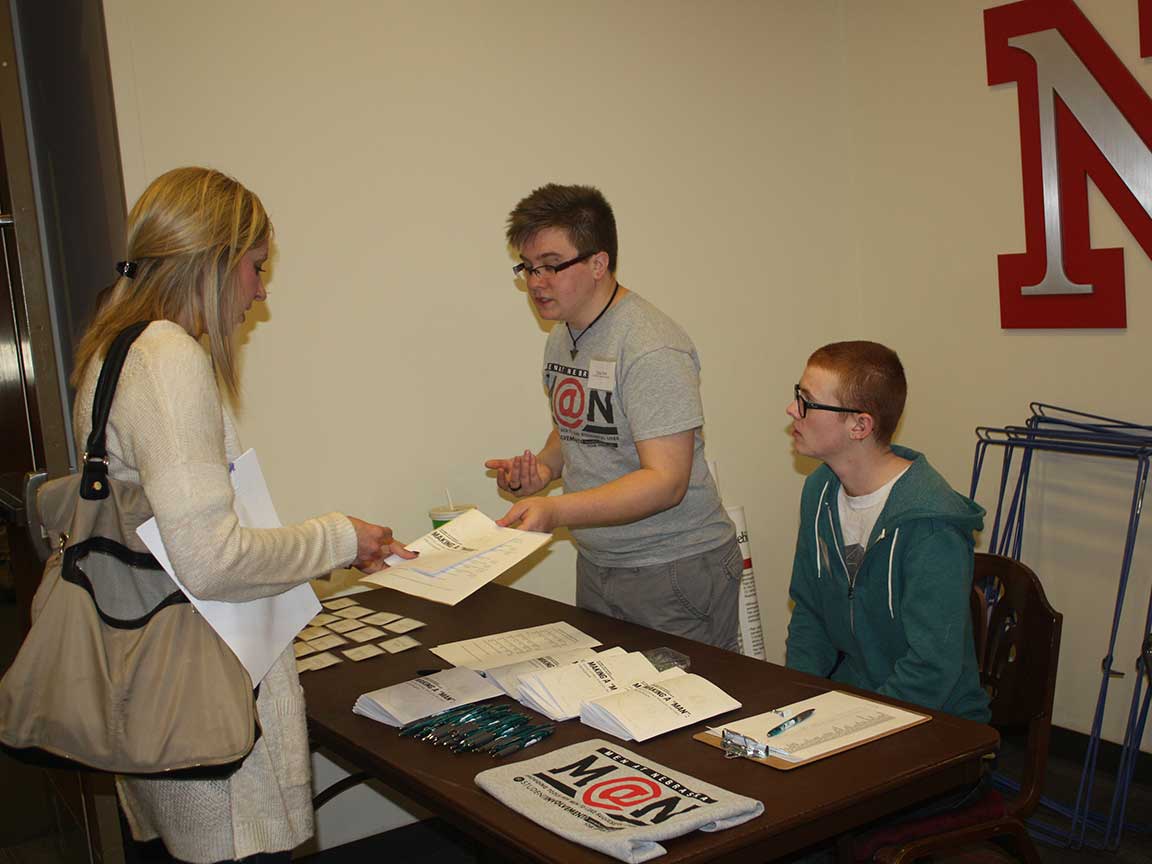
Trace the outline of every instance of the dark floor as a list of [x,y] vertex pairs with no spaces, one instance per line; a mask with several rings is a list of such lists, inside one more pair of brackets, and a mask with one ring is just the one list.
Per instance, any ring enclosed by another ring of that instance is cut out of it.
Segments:
[[[1119,864],[1150,864],[1152,860],[1152,779],[1149,775],[1152,756],[1143,754],[1138,775],[1130,786],[1125,825],[1118,850],[1114,852],[1088,848],[1102,843],[1104,825],[1091,828],[1085,833],[1085,848],[1077,850],[1039,843],[1040,856],[1046,864],[1087,864],[1091,862],[1115,862]],[[1074,805],[1081,778],[1083,762],[1078,753],[1075,758],[1059,753],[1050,753],[1045,779],[1045,794],[1058,804],[1070,809]],[[1097,772],[1093,785],[1092,809],[1097,813],[1106,815],[1111,804],[1115,773],[1102,770]],[[1066,833],[1069,827],[1069,819],[1057,812],[1041,809],[1032,821],[1053,827],[1059,832]],[[1018,760],[1007,752],[1002,760],[1010,771]]]
[[[41,773],[0,756],[0,864],[91,864],[79,819],[51,793]],[[350,864],[368,861],[404,864],[488,864],[495,859],[481,856],[468,838],[436,819],[297,859],[308,864]],[[1152,757],[1145,753],[1136,782],[1132,784],[1127,810],[1129,824],[1117,852],[1039,846],[1044,864],[1152,864]],[[1066,805],[1074,803],[1083,763],[1075,751],[1075,736],[1065,736],[1060,748],[1049,757],[1045,792]],[[18,646],[15,608],[6,581],[4,530],[0,524],[0,671],[6,668]],[[941,861],[951,864],[997,861],[993,850],[961,850]],[[1111,775],[1098,771],[1093,806],[1102,812],[1107,809],[1112,792]],[[999,763],[1003,773],[1011,774],[1020,762],[1021,750],[1013,741],[1007,741]],[[1067,819],[1045,812],[1041,817],[1055,826],[1067,828]],[[1099,842],[1099,833],[1089,832],[1088,842]]]

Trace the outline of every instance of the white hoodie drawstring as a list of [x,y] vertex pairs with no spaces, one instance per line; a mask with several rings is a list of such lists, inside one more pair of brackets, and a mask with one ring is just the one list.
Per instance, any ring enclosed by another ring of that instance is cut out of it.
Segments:
[[816,508],[813,527],[814,535],[814,549],[816,562],[817,576],[818,581],[821,577],[821,571],[818,529],[819,516],[821,511],[826,493],[831,482],[827,480],[822,490],[817,509]]
[[892,573],[894,554],[900,528],[896,528],[892,540],[890,548],[888,572],[888,605],[891,617],[894,618],[892,580]]
[[[813,525],[817,579],[821,579],[821,564],[819,546],[819,516],[831,481],[827,481],[822,489],[815,515]],[[887,586],[888,590],[888,605],[890,616],[894,619],[894,604],[892,582],[892,578],[895,549],[898,539],[900,529],[896,528],[893,535],[889,553]],[[885,531],[882,532],[878,540],[883,538]]]

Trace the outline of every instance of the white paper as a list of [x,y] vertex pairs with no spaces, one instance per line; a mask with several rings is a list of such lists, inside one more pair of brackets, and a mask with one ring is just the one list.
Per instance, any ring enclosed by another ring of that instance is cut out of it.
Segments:
[[599,654],[591,646],[564,652],[559,652],[486,669],[482,673],[502,690],[513,698],[517,697],[519,680],[521,676],[539,671],[573,663],[599,656],[612,656],[625,653],[623,649],[618,647],[611,648]]
[[376,656],[383,655],[385,652],[375,645],[366,644],[340,652],[348,659],[358,662]]
[[326,625],[327,630],[340,634],[347,633],[351,631],[360,629],[365,626],[362,619],[342,619]]
[[744,508],[739,506],[725,508],[736,528],[738,544],[743,558],[743,568],[740,587],[739,612],[740,653],[762,660],[766,660],[766,655],[757,586],[752,564],[751,551]]
[[462,668],[454,668],[362,694],[355,702],[352,712],[392,726],[398,726],[439,713],[455,706],[468,704],[502,695],[498,689],[476,672]]
[[348,638],[358,643],[368,642],[377,638],[381,638],[386,636],[385,632],[377,628],[371,627],[365,627],[351,631],[346,634]]
[[339,646],[347,644],[346,640],[337,635],[333,634],[308,642],[310,646],[319,651],[326,651]]
[[[292,642],[296,635],[322,608],[311,586],[305,583],[272,597],[237,603],[199,599],[190,594],[177,577],[164,547],[154,517],[137,528],[137,534],[197,610],[241,661],[254,685],[260,682],[278,657]],[[241,526],[251,528],[277,528],[281,526],[254,450],[249,449],[232,463],[230,475],[234,489],[234,508]]]
[[399,653],[422,644],[414,638],[406,635],[402,635],[389,640],[378,643],[380,647],[391,653]]
[[706,679],[694,674],[681,674],[655,682],[642,681],[623,691],[585,702],[580,708],[580,720],[587,725],[625,740],[643,741],[741,707],[741,703]]
[[387,612],[378,612],[361,619],[361,623],[378,626],[386,624],[404,617],[397,613]]
[[[731,730],[768,746],[768,755],[795,762],[812,760],[833,751],[911,726],[922,720],[924,715],[838,691],[831,691],[792,704],[778,712],[769,712],[729,723],[718,729],[708,729],[709,733],[721,737],[724,729]],[[809,708],[815,709],[810,718],[775,736],[769,737],[765,733],[785,719]]]
[[589,366],[589,373],[587,384],[588,390],[599,390],[605,392],[613,392],[615,383],[616,362],[592,359]]
[[408,549],[420,552],[419,558],[409,560],[394,555],[386,559],[388,569],[364,578],[363,581],[453,606],[552,539],[550,534],[501,527],[477,509],[473,508],[408,545]]
[[550,624],[539,625],[441,645],[431,649],[433,653],[455,666],[461,666],[481,670],[530,659],[547,654],[600,645],[600,641],[582,632],[566,622],[558,622]]
[[296,661],[297,669],[298,673],[320,669],[342,662],[339,657],[327,652],[305,657]]
[[344,619],[355,619],[367,616],[371,614],[371,609],[357,605],[352,605],[338,610],[333,613],[336,617]]
[[517,696],[518,701],[556,721],[566,720],[579,716],[582,703],[628,687],[639,680],[654,681],[668,675],[683,674],[681,670],[673,668],[662,675],[640,651],[621,655],[600,657],[521,676]]

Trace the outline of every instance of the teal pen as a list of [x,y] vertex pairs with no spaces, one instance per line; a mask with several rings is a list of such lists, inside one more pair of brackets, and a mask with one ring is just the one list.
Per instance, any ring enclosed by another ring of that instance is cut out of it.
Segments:
[[529,717],[522,715],[509,720],[473,730],[463,737],[451,743],[453,751],[462,752],[478,749],[497,739],[507,736],[531,721]]
[[520,715],[503,706],[499,706],[471,716],[467,719],[459,718],[453,724],[456,731],[467,734],[474,730],[502,724]]
[[429,737],[439,733],[442,728],[450,725],[454,726],[468,722],[490,710],[490,706],[469,705],[456,709],[451,709],[419,722],[408,732],[401,730],[401,734],[415,737],[419,740],[428,740]]
[[400,734],[406,737],[410,736],[421,737],[429,731],[452,722],[460,722],[473,715],[475,710],[473,706],[451,710],[413,723],[406,727],[402,727]]
[[435,743],[445,745],[458,752],[471,748],[478,742],[482,743],[503,734],[504,730],[513,728],[527,721],[527,717],[523,719],[509,718],[502,718],[490,722],[477,724],[469,724]]
[[768,737],[775,736],[784,732],[809,718],[815,713],[815,709],[810,708],[802,711],[793,717],[789,718],[767,732]]
[[537,743],[550,736],[555,730],[555,726],[540,727],[508,742],[502,746],[488,749],[493,758],[501,758]]
[[470,705],[459,706],[431,716],[418,719],[405,724],[398,730],[398,734],[404,737],[409,737],[426,728],[474,710],[476,706]]
[[484,744],[483,746],[476,748],[482,751],[491,753],[493,751],[520,740],[520,738],[534,734],[542,727],[529,725],[503,732]]
[[446,728],[434,727],[429,733],[424,735],[421,740],[431,741],[438,745],[450,745],[476,731],[507,722],[515,715],[512,711],[504,706],[489,706],[483,711],[471,716],[471,720],[466,717],[458,718],[445,725]]
[[530,725],[517,729],[512,730],[490,742],[483,750],[490,753],[501,748],[541,735],[545,737],[553,732],[555,728],[554,724],[545,723]]

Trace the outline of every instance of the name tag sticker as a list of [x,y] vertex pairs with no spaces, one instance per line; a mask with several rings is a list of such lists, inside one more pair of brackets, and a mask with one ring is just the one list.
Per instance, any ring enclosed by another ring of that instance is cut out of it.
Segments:
[[589,370],[588,387],[599,391],[614,392],[616,361],[590,360]]

